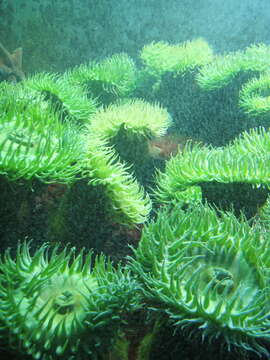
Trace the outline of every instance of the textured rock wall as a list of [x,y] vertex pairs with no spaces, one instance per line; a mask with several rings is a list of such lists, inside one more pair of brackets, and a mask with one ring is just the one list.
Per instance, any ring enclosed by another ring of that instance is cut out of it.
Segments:
[[270,43],[270,0],[264,0],[257,1],[251,0],[188,0],[40,0],[0,0],[0,38],[9,51],[20,45],[24,48],[24,69],[27,73],[44,70],[49,71],[61,71],[71,66],[85,62],[89,59],[98,59],[116,52],[125,51],[134,57],[143,45],[154,40],[165,40],[175,43],[201,36],[207,39],[212,46],[218,51],[239,49],[255,42]]

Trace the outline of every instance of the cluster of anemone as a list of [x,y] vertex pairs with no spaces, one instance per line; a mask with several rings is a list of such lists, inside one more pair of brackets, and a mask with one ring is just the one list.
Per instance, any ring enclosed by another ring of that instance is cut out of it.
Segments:
[[[144,307],[166,316],[170,324],[181,330],[186,330],[210,342],[218,337],[229,348],[234,345],[269,357],[270,323],[270,301],[269,284],[270,252],[267,228],[269,224],[269,200],[260,212],[260,219],[253,228],[243,217],[239,220],[231,213],[219,212],[202,204],[201,183],[216,181],[222,183],[249,183],[255,186],[269,186],[270,144],[270,131],[260,128],[246,132],[226,146],[218,148],[199,144],[187,144],[183,150],[166,162],[164,173],[158,172],[155,194],[161,205],[177,202],[177,206],[159,212],[156,220],[147,224],[129,265],[136,277],[136,282],[127,268],[115,268],[102,255],[94,258],[93,254],[66,248],[62,250],[44,245],[32,254],[28,243],[18,245],[15,259],[7,249],[0,262],[0,339],[9,339],[9,345],[37,359],[51,360],[57,358],[98,359],[112,344],[126,314],[139,306],[135,294],[139,288],[145,299]],[[0,174],[11,180],[37,178],[42,181],[72,184],[83,177],[91,185],[101,185],[111,202],[111,210],[119,224],[144,223],[148,218],[152,208],[150,197],[136,180],[129,166],[122,162],[113,141],[121,130],[131,138],[147,139],[164,135],[171,124],[169,113],[157,103],[151,104],[139,99],[123,99],[133,94],[139,77],[150,73],[160,81],[163,74],[170,71],[178,74],[194,69],[198,70],[196,81],[202,89],[213,90],[226,86],[241,72],[260,72],[261,76],[246,83],[240,92],[240,107],[250,114],[264,115],[269,111],[268,97],[264,96],[269,89],[269,47],[261,44],[249,47],[245,51],[214,57],[211,49],[203,39],[174,45],[160,42],[145,45],[140,54],[144,67],[139,74],[132,59],[126,54],[114,55],[99,63],[91,63],[77,67],[63,74],[38,74],[17,85],[0,84],[0,119]],[[190,205],[184,212],[182,204]]]
[[[11,180],[22,178],[28,180],[35,177],[44,182],[73,183],[79,178],[87,177],[91,184],[110,184],[110,188],[106,191],[112,203],[111,210],[121,222],[130,224],[144,222],[148,217],[150,210],[150,200],[127,167],[119,161],[119,157],[109,142],[117,133],[123,127],[140,137],[146,139],[151,136],[165,133],[170,124],[168,112],[157,104],[150,104],[140,100],[136,100],[114,105],[105,109],[97,109],[97,100],[89,96],[85,82],[77,83],[74,78],[76,71],[62,76],[53,74],[38,74],[15,86],[8,84],[2,83],[0,88],[1,96],[1,112],[0,123],[1,129],[0,146],[1,150],[0,167],[1,173]],[[113,58],[91,68],[91,74],[104,83],[109,83],[119,88],[117,94],[121,97],[119,92],[123,95],[128,88],[131,90],[133,82],[131,78],[132,64],[126,55]],[[109,65],[113,67],[109,72]],[[129,74],[124,75],[125,71]]]

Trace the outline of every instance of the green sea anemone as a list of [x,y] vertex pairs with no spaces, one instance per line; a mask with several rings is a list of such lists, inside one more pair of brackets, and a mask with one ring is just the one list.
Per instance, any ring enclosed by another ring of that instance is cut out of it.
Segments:
[[157,104],[153,105],[140,100],[131,100],[123,103],[111,105],[105,109],[98,111],[92,121],[88,129],[86,159],[84,167],[86,176],[91,178],[90,183],[94,185],[99,184],[104,186],[112,203],[112,209],[118,221],[124,223],[143,223],[147,218],[151,209],[151,204],[149,196],[144,191],[134,178],[132,174],[128,172],[128,167],[118,161],[118,156],[112,145],[113,139],[121,128],[124,128],[130,136],[135,136],[147,139],[151,136],[160,136],[164,134],[171,122],[168,112]]
[[178,329],[184,330],[211,343],[214,339],[221,339],[230,351],[232,345],[261,354],[268,355],[267,344],[270,340],[269,303],[269,273],[261,258],[270,258],[269,238],[263,239],[260,234],[251,228],[245,219],[237,220],[232,213],[218,213],[207,206],[198,205],[190,208],[185,212],[177,207],[171,210],[164,210],[159,213],[156,221],[145,227],[138,248],[134,251],[135,259],[131,259],[131,267],[138,276],[144,287],[144,292],[149,308],[158,312],[163,312],[167,314],[170,322]]
[[103,255],[94,259],[91,252],[85,255],[83,249],[76,256],[74,248],[59,252],[57,247],[50,248],[46,245],[41,246],[34,254],[30,255],[29,244],[23,243],[18,246],[16,255],[13,259],[8,249],[0,261],[0,321],[1,327],[0,334],[2,339],[9,339],[9,346],[30,355],[35,359],[51,360],[60,358],[71,359],[96,359],[97,354],[105,352],[117,334],[123,314],[136,307],[134,293],[136,289],[136,285],[126,270],[114,269],[110,262],[105,262]]
[[[265,185],[266,187],[270,182],[269,170],[270,160],[270,132],[261,127],[244,133],[230,144],[224,147],[216,148],[209,146],[195,145],[191,147],[189,144],[180,152],[166,163],[166,168],[164,173],[158,172],[156,196],[161,202],[175,200],[186,202],[191,202],[199,200],[201,196],[199,187],[201,183],[215,181],[221,183],[248,183],[257,186]],[[191,197],[187,199],[189,193]],[[186,191],[190,188],[189,192]]]
[[174,72],[178,74],[205,64],[212,60],[212,51],[208,44],[204,39],[199,38],[192,41],[188,41],[183,43],[172,45],[162,41],[145,45],[142,50],[140,56],[144,64],[153,74],[160,75],[166,72]]
[[20,178],[29,179],[35,177],[40,179],[45,182],[57,182],[68,183],[74,180],[79,171],[79,162],[83,153],[82,139],[78,131],[73,124],[68,122],[63,123],[59,117],[57,112],[53,111],[41,95],[37,96],[32,90],[28,90],[19,84],[15,86],[8,84],[1,84],[0,91],[1,96],[0,107],[1,112],[0,119],[1,134],[0,137],[0,174],[7,176],[11,180],[15,180]]
[[243,54],[240,52],[236,52],[234,53],[230,53],[223,56],[216,56],[213,61],[206,65],[201,68],[197,76],[197,81],[200,87],[205,90],[212,90],[224,87],[232,81],[232,80],[241,70],[243,62]]
[[94,99],[87,96],[86,91],[83,86],[72,84],[66,80],[64,76],[60,76],[56,74],[44,73],[39,73],[24,81],[23,84],[26,89],[29,88],[43,95],[44,99],[48,101],[53,108],[58,111],[63,118],[68,118],[79,124],[82,124],[89,120],[89,118],[96,110],[97,105]]
[[96,113],[94,118],[91,122],[89,133],[97,134],[102,138],[108,140],[116,136],[120,128],[123,126],[125,130],[138,136],[146,138],[163,136],[167,131],[168,127],[172,125],[172,121],[170,116],[166,109],[159,105],[158,103],[152,104],[140,99],[133,99],[124,101],[111,105],[105,109],[101,109]]
[[133,60],[125,53],[118,54],[115,54],[97,63],[91,62],[86,65],[80,65],[65,73],[64,77],[72,84],[79,85],[83,85],[92,96],[98,98],[102,103],[106,102],[107,103],[112,102],[118,98],[127,96],[135,89],[136,73],[136,68]]
[[256,44],[250,46],[244,51],[233,52],[222,56],[218,56],[211,62],[201,68],[197,77],[197,81],[200,87],[205,90],[213,90],[224,87],[229,84],[236,75],[241,72],[264,72],[268,70],[270,65],[270,47],[264,44]]
[[270,110],[270,98],[269,94],[270,86],[270,73],[264,73],[258,78],[254,78],[244,84],[240,92],[240,97],[239,104],[242,109],[247,113],[256,116],[268,115]]

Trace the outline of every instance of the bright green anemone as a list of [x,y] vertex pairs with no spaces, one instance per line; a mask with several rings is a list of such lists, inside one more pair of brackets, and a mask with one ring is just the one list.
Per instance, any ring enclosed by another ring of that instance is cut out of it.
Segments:
[[180,202],[195,202],[200,201],[202,197],[200,184],[204,182],[235,183],[248,183],[257,186],[268,186],[270,183],[270,175],[269,171],[270,161],[270,131],[263,128],[257,128],[243,133],[230,144],[224,147],[214,148],[214,147],[198,145],[191,146],[189,144],[180,152],[166,163],[166,168],[164,173],[158,172],[156,196],[160,202],[169,202],[174,199]]
[[264,263],[264,259],[270,258],[269,235],[266,240],[261,237],[260,233],[250,227],[245,219],[237,220],[232,213],[217,213],[207,206],[198,205],[185,212],[177,207],[171,210],[164,210],[159,213],[156,221],[149,224],[144,230],[138,248],[134,251],[136,259],[131,259],[131,267],[138,276],[144,287],[144,293],[150,308],[167,314],[171,322],[179,329],[185,329],[205,340],[211,341],[218,338],[223,341],[229,349],[233,345],[261,354],[268,355],[267,344],[270,340],[270,327],[269,314],[270,308],[268,267]]
[[158,42],[145,45],[142,50],[140,56],[144,64],[148,69],[151,72],[156,75],[160,75],[166,72],[171,72],[182,73],[186,71],[205,64],[212,60],[213,55],[212,50],[204,39],[199,38],[186,42],[172,45],[165,42]]
[[83,86],[88,90],[88,94],[92,94],[92,96],[97,97],[101,100],[114,100],[119,97],[126,97],[134,90],[136,78],[136,69],[134,61],[125,53],[118,54],[115,54],[98,63],[92,62],[88,64],[76,67],[65,73],[64,76],[70,84]]
[[79,165],[79,161],[82,157],[84,148],[82,142],[82,138],[78,129],[71,123],[67,121],[64,124],[59,117],[58,112],[54,111],[40,93],[39,97],[34,91],[27,89],[20,85],[16,85],[1,84],[0,91],[1,98],[0,103],[0,174],[7,176],[10,180],[39,178],[44,182],[53,182],[68,183],[73,182],[80,169]]
[[113,268],[111,262],[105,262],[103,255],[94,259],[91,252],[85,255],[83,249],[76,256],[74,248],[59,252],[57,247],[50,249],[46,244],[36,251],[34,255],[30,255],[29,244],[25,243],[18,246],[15,260],[7,249],[0,263],[0,280],[0,338],[9,340],[9,346],[18,349],[36,359],[50,360],[58,358],[71,359],[95,359],[99,352],[105,352],[117,334],[123,314],[136,307],[134,297],[136,286],[127,271]]
[[60,76],[56,74],[44,73],[39,73],[23,81],[23,85],[26,89],[31,89],[39,94],[43,95],[44,100],[48,101],[52,107],[59,112],[59,113],[63,118],[67,118],[79,124],[85,123],[96,110],[96,103],[94,99],[88,97],[85,88],[76,84],[72,84],[66,80],[64,76]]
[[245,84],[243,86],[240,92],[240,97],[239,104],[242,109],[247,113],[256,116],[268,115],[270,110],[270,92],[269,94],[270,86],[270,73],[265,73],[256,78],[252,79]]
[[268,70],[270,65],[270,47],[264,44],[255,44],[248,47],[245,51],[241,51],[229,53],[222,56],[218,56],[211,62],[201,68],[197,77],[198,84],[202,89],[209,90],[215,90],[224,87],[230,83],[236,75],[242,72],[247,72],[251,71],[258,72],[264,72]]
[[135,136],[147,139],[152,136],[160,136],[164,134],[171,123],[171,118],[166,110],[157,104],[150,104],[142,100],[136,99],[111,105],[104,109],[100,109],[96,114],[89,126],[86,136],[87,140],[87,147],[84,174],[91,179],[89,184],[98,185],[103,185],[112,203],[113,212],[118,221],[125,224],[146,222],[151,209],[151,204],[150,199],[129,171],[129,167],[118,160],[118,156],[111,144],[111,142],[122,127],[130,136]]

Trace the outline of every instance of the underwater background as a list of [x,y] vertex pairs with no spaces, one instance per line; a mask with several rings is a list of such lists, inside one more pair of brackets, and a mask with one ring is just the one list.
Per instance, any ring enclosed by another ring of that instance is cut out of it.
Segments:
[[270,199],[269,194],[270,172],[270,1],[202,0],[132,0],[128,1],[90,0],[0,0],[0,283],[0,357],[12,359],[168,360],[179,359],[268,359],[270,355]]

